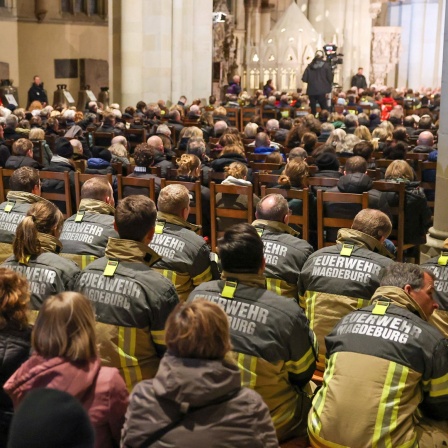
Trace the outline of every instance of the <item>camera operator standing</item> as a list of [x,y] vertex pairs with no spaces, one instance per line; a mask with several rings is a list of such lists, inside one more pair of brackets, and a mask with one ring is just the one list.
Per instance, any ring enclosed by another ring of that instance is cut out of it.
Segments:
[[39,76],[35,75],[33,78],[33,83],[28,92],[28,96],[27,109],[33,101],[37,101],[41,102],[42,106],[46,106],[48,102],[47,95],[43,87],[43,83],[41,81]]
[[307,83],[307,94],[310,100],[311,113],[316,116],[316,103],[318,102],[321,108],[328,110],[328,107],[326,98],[326,94],[330,93],[332,89],[333,75],[330,63],[324,60],[324,56],[322,51],[317,51],[313,60],[307,67],[302,77],[302,81]]

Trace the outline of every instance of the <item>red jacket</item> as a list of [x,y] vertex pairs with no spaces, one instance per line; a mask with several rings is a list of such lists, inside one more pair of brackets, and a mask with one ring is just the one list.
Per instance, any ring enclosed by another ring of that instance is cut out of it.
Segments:
[[28,392],[32,389],[46,387],[64,391],[79,399],[81,403],[88,413],[96,434],[95,439],[97,448],[109,448],[118,445],[128,403],[128,393],[123,380],[115,368],[101,367],[100,359],[94,359],[88,362],[73,363],[59,357],[48,359],[34,355],[20,367],[5,384],[4,389],[12,397],[14,408],[18,406]]

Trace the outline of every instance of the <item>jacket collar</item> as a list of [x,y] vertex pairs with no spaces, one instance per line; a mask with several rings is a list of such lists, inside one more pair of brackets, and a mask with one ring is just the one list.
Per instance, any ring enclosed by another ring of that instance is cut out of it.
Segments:
[[341,244],[351,242],[358,246],[362,247],[369,250],[380,254],[389,258],[393,258],[393,256],[378,240],[371,236],[357,230],[345,228],[343,228],[338,231],[337,243]]
[[234,273],[223,271],[221,275],[221,279],[225,281],[230,280],[234,280],[245,285],[259,288],[266,289],[266,280],[264,276],[259,274],[239,273]]
[[371,300],[372,305],[373,304],[380,300],[384,298],[388,299],[396,305],[401,307],[406,308],[413,313],[419,315],[423,320],[428,321],[429,318],[415,300],[402,289],[397,287],[389,286],[380,286],[375,292]]
[[38,233],[38,239],[43,253],[44,252],[49,252],[59,254],[62,248],[62,244],[60,240],[56,238],[52,235],[42,233]]
[[79,205],[79,210],[82,211],[84,210],[92,213],[96,213],[108,215],[115,215],[115,208],[112,206],[102,201],[94,199],[82,199]]
[[196,233],[201,229],[201,226],[195,225],[188,222],[184,220],[180,217],[175,215],[162,212],[158,211],[157,214],[157,220],[160,221],[164,221],[168,223],[182,227],[192,231]]
[[148,246],[143,243],[130,240],[109,237],[108,243],[105,252],[106,257],[109,259],[117,259],[121,261],[143,263],[149,266],[151,266],[162,258]]
[[268,228],[276,233],[287,233],[293,236],[298,237],[299,237],[299,233],[289,226],[281,222],[268,220],[258,219],[251,224],[255,227]]
[[7,200],[10,201],[15,201],[19,203],[27,203],[32,204],[43,201],[50,202],[45,199],[32,193],[25,192],[19,191],[9,191],[7,194]]

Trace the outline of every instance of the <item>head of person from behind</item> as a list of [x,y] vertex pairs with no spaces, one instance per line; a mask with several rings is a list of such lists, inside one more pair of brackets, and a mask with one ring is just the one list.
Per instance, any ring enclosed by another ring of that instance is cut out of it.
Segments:
[[110,183],[106,179],[94,177],[89,179],[82,185],[81,192],[81,199],[91,199],[98,200],[104,202],[109,205],[114,206],[115,204],[112,187]]
[[38,315],[32,334],[32,347],[37,354],[48,359],[60,357],[72,362],[83,362],[93,360],[97,355],[97,348],[95,330],[95,319],[92,307],[87,298],[80,293],[72,292],[63,292],[45,300]]
[[222,360],[231,349],[228,318],[225,312],[218,305],[211,302],[200,299],[189,303],[181,303],[177,305],[168,318],[165,327],[166,334],[165,338],[168,352],[173,355],[180,358],[206,359],[209,360]]
[[401,263],[395,262],[387,267],[381,280],[380,286],[395,286],[405,291],[414,301],[420,308],[424,314],[427,321],[432,314],[439,307],[437,303],[433,298],[434,286],[434,281],[435,277],[433,273],[424,269],[417,265],[409,263]]
[[355,217],[351,229],[359,231],[372,237],[382,243],[388,238],[392,230],[392,224],[388,216],[384,213],[378,210],[368,208],[361,210]]
[[218,253],[220,257],[223,271],[234,273],[247,274],[255,274],[262,275],[265,268],[265,262],[263,250],[263,243],[255,228],[251,225],[247,223],[240,223],[232,226],[225,232],[223,237],[218,240]]
[[140,195],[131,195],[120,201],[116,208],[115,215],[114,227],[121,239],[127,239],[132,241],[141,242],[148,246],[154,236],[157,213],[155,204],[150,198]]
[[51,235],[57,239],[60,235],[64,221],[64,218],[61,212],[53,203],[46,201],[42,201],[32,205],[24,218],[17,227],[16,236],[13,242],[13,251],[15,259],[20,262],[24,261],[30,256],[37,256],[43,252],[39,238],[39,234]]
[[34,194],[40,197],[41,193],[41,184],[39,176],[39,171],[34,168],[25,166],[15,170],[9,181],[9,186],[11,191],[20,191]]
[[165,187],[161,190],[158,198],[157,207],[160,212],[177,216],[187,221],[190,210],[190,199],[188,189],[184,185],[178,184],[172,184]]
[[287,225],[289,221],[290,212],[287,200],[280,194],[269,194],[261,199],[257,205],[256,210],[256,218],[265,220],[278,222],[283,223]]

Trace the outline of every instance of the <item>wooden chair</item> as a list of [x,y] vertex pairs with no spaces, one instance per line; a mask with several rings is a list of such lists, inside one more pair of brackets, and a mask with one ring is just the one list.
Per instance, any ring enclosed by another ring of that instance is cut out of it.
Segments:
[[237,128],[241,131],[240,124],[240,115],[241,109],[237,107],[232,108],[230,107],[225,107],[227,114],[226,116],[232,127],[236,127]]
[[129,128],[131,129],[125,129],[124,134],[131,147],[131,152],[133,152],[133,148],[134,148],[139,145],[139,144],[144,143],[147,141],[147,132],[145,128],[139,129]]
[[350,228],[353,222],[354,217],[360,209],[351,217],[340,218],[327,216],[326,204],[330,203],[339,205],[344,204],[358,204],[361,209],[368,208],[369,194],[365,192],[361,194],[326,192],[318,189],[317,196],[317,222],[318,244],[318,249],[336,244],[336,241],[328,241],[325,234],[327,229],[331,229]]
[[264,126],[266,126],[266,123],[271,119],[277,119],[278,113],[279,112],[278,109],[267,109],[263,107],[262,110],[262,121]]
[[96,131],[92,133],[93,141],[93,145],[96,146],[104,147],[109,148],[107,147],[111,146],[111,142],[114,137],[114,133],[112,132],[98,132]]
[[366,173],[371,179],[375,181],[376,180],[380,180],[381,178],[381,173],[379,170],[373,169],[367,169]]
[[117,175],[118,189],[118,200],[123,199],[124,195],[124,187],[136,187],[141,189],[141,194],[148,197],[154,201],[156,201],[155,188],[155,179],[153,178],[147,179],[143,178],[131,177],[125,177],[121,175]]
[[[201,185],[201,181],[191,182],[184,182],[175,180],[171,180],[161,179],[161,187],[163,188],[168,185],[173,184],[179,184],[185,186],[188,190],[190,192],[194,194],[194,199],[193,204],[190,200],[190,215],[195,215],[195,224],[202,226],[203,222],[202,213],[202,206]],[[198,234],[202,235],[202,229]]]
[[281,176],[278,174],[271,174],[267,173],[253,172],[253,177],[254,193],[259,196],[261,192],[261,188],[264,184],[264,186],[271,188],[278,185],[278,178]]
[[[211,245],[212,251],[216,251],[217,243],[217,239],[224,234],[224,231],[218,231],[217,218],[229,218],[239,220],[243,220],[249,223],[253,221],[254,212],[253,205],[253,186],[242,186],[215,184],[215,182],[211,182],[210,187],[211,224]],[[246,210],[226,208],[217,208],[216,197],[218,193],[225,195],[235,195],[233,196],[243,195],[247,196],[247,208]]]
[[[111,162],[111,165],[115,174],[123,174],[123,166],[122,162]],[[125,174],[126,176],[126,173]]]
[[301,190],[288,189],[276,188],[267,188],[264,184],[261,187],[261,197],[271,194],[279,194],[283,196],[288,200],[296,199],[300,199],[302,202],[302,215],[289,215],[289,223],[297,225],[301,227],[302,231],[301,238],[308,242],[309,236],[309,191],[307,187]]
[[171,133],[171,139],[173,148],[176,148],[178,143],[177,133],[175,128],[173,125],[169,125],[168,123],[168,128],[170,129]]
[[55,144],[57,137],[54,135],[46,135],[45,138],[45,140],[49,146],[51,151],[54,152],[55,150]]
[[246,152],[246,155],[249,162],[264,162],[268,154],[256,154],[252,152]]
[[87,166],[87,161],[83,159],[78,160],[72,162],[74,163],[77,172],[84,173]]
[[249,166],[251,167],[253,171],[271,171],[280,169],[283,165],[283,163],[278,163],[258,162],[249,162]]
[[[437,162],[428,162],[418,161],[417,172],[417,177],[420,181],[420,187],[424,189],[426,195],[430,192],[430,197],[434,198],[435,194],[436,186],[436,182],[430,182],[425,179],[425,171],[436,171],[437,167]],[[431,200],[428,200],[428,205],[431,209],[434,215],[434,199]]]
[[81,190],[83,183],[92,178],[102,178],[107,179],[107,180],[110,184],[112,186],[113,179],[112,178],[112,174],[103,175],[93,174],[84,174],[79,172],[75,172],[75,183],[76,205],[78,210],[81,199]]
[[46,179],[53,180],[59,180],[64,182],[64,193],[41,192],[41,196],[46,199],[52,202],[58,201],[61,202],[65,202],[66,208],[66,213],[63,214],[65,219],[66,218],[70,217],[73,213],[71,197],[71,192],[69,172],[68,171],[62,172],[40,171],[39,174],[41,181]]
[[220,181],[217,183],[221,183],[224,180],[226,179],[227,175],[225,172],[218,172],[212,171],[209,173],[208,180],[209,178],[209,183],[213,181]]
[[309,177],[307,180],[308,186],[317,187],[329,187],[327,188],[335,187],[338,183],[339,179],[335,178],[317,177]]
[[253,122],[254,118],[260,115],[260,107],[243,107],[241,110],[241,119],[240,130],[242,130],[243,131],[245,127],[248,123]]
[[44,148],[45,140],[30,140],[33,144],[33,159],[37,161],[42,167],[43,165],[43,155],[45,150]]
[[405,208],[405,194],[406,196],[405,185],[403,182],[398,183],[381,181],[374,181],[372,187],[374,189],[384,192],[393,192],[398,194],[398,203],[397,207],[390,207],[390,211],[392,215],[392,223],[395,224],[392,229],[391,238],[394,242],[397,248],[397,261],[403,262],[404,258],[404,251],[411,248],[414,248],[414,255],[416,264],[419,264],[420,256],[419,246],[411,244],[404,244],[404,238],[405,216],[404,212]]
[[11,177],[15,170],[11,169],[0,168],[0,202],[2,202],[6,201],[6,197],[8,192],[10,191],[9,186],[9,178]]

